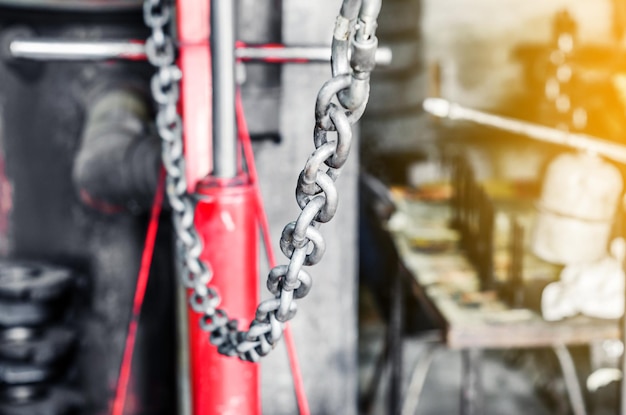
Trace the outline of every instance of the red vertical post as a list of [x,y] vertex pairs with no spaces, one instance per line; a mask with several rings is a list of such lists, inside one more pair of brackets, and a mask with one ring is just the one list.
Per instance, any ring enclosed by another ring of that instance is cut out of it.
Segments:
[[[214,275],[210,285],[217,290],[222,300],[220,305],[230,317],[238,320],[240,327],[247,328],[253,317],[259,300],[258,285],[258,227],[254,189],[247,175],[230,178],[206,177],[213,170],[212,109],[212,83],[210,43],[210,0],[178,0],[179,65],[183,75],[181,82],[181,107],[188,186],[188,191],[196,194],[198,198],[195,217],[195,224],[203,243],[202,259],[212,267]],[[210,344],[208,334],[199,328],[199,315],[189,308],[188,313],[192,415],[257,415],[261,413],[259,365],[220,355],[216,347]]]
[[[253,318],[258,300],[258,228],[254,190],[248,179],[210,179],[200,182],[198,189],[199,200],[196,210],[196,226],[203,238],[204,250],[201,258],[212,266],[214,275],[211,286],[216,288],[222,300],[220,307],[227,311],[229,317],[239,320],[240,326],[247,328]],[[199,328],[197,315],[190,310],[190,334],[193,415],[256,415],[261,414],[259,378],[259,364],[244,362],[235,357],[228,357],[218,354],[216,348],[208,343],[208,335]]]
[[178,64],[182,71],[180,111],[183,121],[183,136],[186,159],[186,176],[188,184],[188,192],[193,193],[198,182],[209,174],[212,168],[212,89],[211,60],[209,43],[210,29],[209,19],[210,15],[210,0],[177,0],[177,24],[179,48],[179,59]]

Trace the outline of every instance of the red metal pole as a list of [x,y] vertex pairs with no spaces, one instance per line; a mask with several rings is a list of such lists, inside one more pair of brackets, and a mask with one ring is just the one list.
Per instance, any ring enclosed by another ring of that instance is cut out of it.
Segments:
[[[254,315],[259,300],[258,285],[258,228],[254,189],[247,175],[230,178],[206,177],[213,170],[212,107],[212,91],[211,56],[209,41],[210,31],[210,0],[178,0],[179,65],[183,75],[181,83],[181,106],[188,186],[188,190],[198,196],[195,218],[195,224],[203,243],[202,259],[213,268],[214,276],[210,285],[218,291],[222,301],[220,305],[230,317],[238,320],[240,327],[247,328]],[[208,334],[200,329],[198,314],[188,307],[189,348],[192,415],[257,415],[261,413],[259,365],[220,355],[216,347],[210,344]]]
[[180,110],[183,123],[183,136],[186,159],[186,176],[188,184],[188,192],[193,193],[199,180],[207,176],[212,169],[212,106],[211,93],[212,89],[211,60],[209,43],[210,29],[209,19],[210,11],[210,0],[177,0],[177,22],[179,49],[179,59],[178,64],[182,71],[181,88],[181,101]]
[[[221,307],[228,312],[230,318],[238,319],[240,325],[247,328],[254,315],[258,300],[258,225],[256,217],[254,188],[246,177],[233,179],[207,179],[199,184],[198,191],[200,199],[196,209],[196,226],[203,238],[204,248],[202,259],[213,266],[214,274],[211,286],[217,289],[222,300]],[[210,345],[207,334],[199,329],[198,315],[189,309],[189,318],[191,358],[192,398],[193,415],[216,415],[220,414],[255,415],[261,414],[259,378],[259,365],[220,355],[214,346]]]

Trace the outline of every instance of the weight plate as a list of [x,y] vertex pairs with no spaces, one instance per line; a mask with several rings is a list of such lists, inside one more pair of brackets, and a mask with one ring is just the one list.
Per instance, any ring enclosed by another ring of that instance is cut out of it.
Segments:
[[0,359],[0,385],[20,385],[33,384],[45,382],[51,379],[58,373],[58,369],[53,366],[45,365],[35,365],[9,361]]
[[69,287],[73,280],[72,273],[69,269],[36,262],[19,261],[9,260],[2,260],[0,263],[0,298],[23,299],[29,299],[33,301],[47,301],[55,299],[61,296]]
[[84,405],[84,401],[79,394],[66,388],[56,387],[50,388],[44,391],[36,391],[31,395],[29,390],[24,387],[13,387],[5,389],[4,398],[0,403],[0,415],[65,415],[76,414]]
[[54,310],[51,306],[46,303],[16,301],[0,299],[0,327],[31,326],[38,326],[46,323],[55,315]]
[[16,327],[3,330],[0,333],[0,358],[29,363],[34,364],[51,364],[57,362],[68,354],[74,343],[76,337],[73,331],[64,327],[54,327],[42,329],[36,329],[24,327]]
[[18,405],[39,400],[45,397],[49,388],[42,384],[35,384],[29,385],[10,386],[0,387],[0,405],[10,403],[14,405]]

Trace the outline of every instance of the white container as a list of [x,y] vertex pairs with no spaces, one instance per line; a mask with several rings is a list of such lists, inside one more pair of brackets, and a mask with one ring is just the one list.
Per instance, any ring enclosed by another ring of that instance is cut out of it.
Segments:
[[579,153],[559,155],[548,167],[544,181],[541,197],[537,204],[537,216],[532,234],[531,248],[535,255],[547,261],[562,264],[572,264],[596,261],[606,256],[608,242],[615,213],[622,190],[622,178],[618,169],[600,158],[589,154]]

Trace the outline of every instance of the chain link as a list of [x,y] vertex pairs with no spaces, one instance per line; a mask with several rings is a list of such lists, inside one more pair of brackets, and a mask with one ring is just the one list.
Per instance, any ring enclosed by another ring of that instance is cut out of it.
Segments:
[[195,201],[187,192],[182,137],[182,122],[177,110],[181,72],[175,64],[174,40],[166,33],[172,17],[171,3],[165,0],[144,0],[144,22],[153,31],[146,44],[147,59],[156,69],[151,82],[152,95],[158,105],[156,124],[162,143],[162,160],[167,174],[166,191],[171,207],[177,242],[177,252],[181,265],[181,280],[184,286],[192,290],[189,300],[190,307],[201,315],[199,322],[202,329],[209,333],[210,342],[223,354],[254,362],[270,352],[282,337],[283,323],[293,318],[298,310],[295,300],[307,295],[312,285],[312,276],[302,268],[319,263],[327,246],[318,228],[320,224],[330,221],[336,213],[339,198],[334,182],[338,178],[349,155],[352,139],[352,125],[359,120],[365,109],[369,95],[369,76],[374,67],[377,42],[375,35],[376,21],[382,0],[344,0],[340,14],[337,19],[332,46],[332,78],[323,85],[316,100],[314,138],[315,150],[309,158],[297,181],[296,198],[302,211],[296,220],[286,225],[280,239],[280,249],[289,260],[289,264],[276,266],[270,272],[267,279],[267,288],[275,297],[260,303],[248,331],[239,331],[237,320],[231,320],[224,310],[219,309],[220,298],[216,290],[210,287],[213,272],[210,266],[199,259],[202,252],[202,241],[194,225]]
[[576,23],[567,12],[560,12],[556,17],[554,31],[554,47],[549,56],[550,69],[545,84],[545,97],[554,105],[557,116],[557,128],[567,131],[572,130],[584,130],[587,125],[587,112],[582,106],[576,106],[573,98],[568,94],[575,89],[577,81],[573,69],[571,58],[576,46]]

